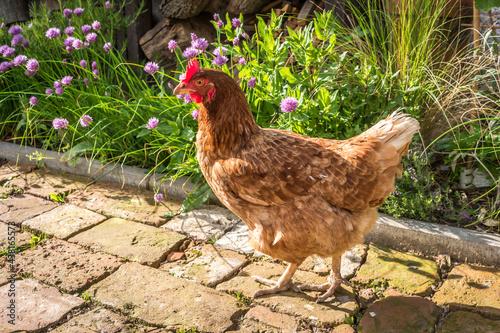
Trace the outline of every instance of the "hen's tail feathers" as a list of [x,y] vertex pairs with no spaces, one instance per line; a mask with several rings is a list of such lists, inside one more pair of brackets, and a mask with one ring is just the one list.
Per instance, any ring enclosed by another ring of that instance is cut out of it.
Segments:
[[367,131],[372,136],[377,138],[382,142],[391,144],[402,154],[408,152],[408,147],[414,134],[417,133],[420,128],[418,121],[410,116],[397,110],[385,119],[379,122]]

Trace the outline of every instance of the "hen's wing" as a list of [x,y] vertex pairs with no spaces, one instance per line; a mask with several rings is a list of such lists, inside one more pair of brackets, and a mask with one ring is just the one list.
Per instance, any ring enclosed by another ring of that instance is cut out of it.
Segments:
[[[363,210],[380,205],[393,190],[394,186],[395,166],[400,163],[394,146],[384,144],[369,135],[361,136],[345,141],[312,139],[288,132],[268,129],[261,129],[235,158],[217,161],[212,168],[212,179],[216,179],[220,187],[229,194],[253,204],[267,206],[284,204],[311,194],[320,194],[333,205],[350,210]],[[388,171],[384,177],[384,168],[393,169]]]

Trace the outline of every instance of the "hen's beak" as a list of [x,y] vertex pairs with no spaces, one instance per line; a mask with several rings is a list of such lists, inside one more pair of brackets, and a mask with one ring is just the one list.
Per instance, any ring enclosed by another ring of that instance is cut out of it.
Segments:
[[182,94],[183,93],[187,93],[191,94],[193,92],[190,89],[186,88],[186,84],[182,82],[174,89],[173,93],[176,95]]

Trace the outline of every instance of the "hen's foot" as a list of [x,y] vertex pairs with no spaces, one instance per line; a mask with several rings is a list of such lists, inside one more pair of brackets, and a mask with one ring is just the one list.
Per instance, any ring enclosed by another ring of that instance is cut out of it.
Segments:
[[268,294],[276,293],[281,291],[285,291],[291,289],[298,292],[297,287],[291,282],[291,278],[295,272],[297,268],[297,264],[289,264],[289,265],[283,274],[278,281],[275,281],[256,276],[251,277],[256,281],[271,287],[271,288],[259,290],[255,292],[253,296],[254,298],[260,296]]
[[252,278],[256,281],[265,285],[269,286],[271,288],[266,289],[262,289],[255,292],[253,296],[254,297],[256,297],[264,295],[276,293],[290,289],[291,289],[296,292],[299,292],[299,289],[290,280],[285,283],[281,284],[279,284],[279,282],[267,279],[257,276],[252,276]]

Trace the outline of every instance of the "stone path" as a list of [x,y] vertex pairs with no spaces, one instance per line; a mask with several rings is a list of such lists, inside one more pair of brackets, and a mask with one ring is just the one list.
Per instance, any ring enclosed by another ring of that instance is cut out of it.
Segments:
[[[435,332],[500,332],[500,269],[455,263],[450,267],[441,258],[427,258],[374,244],[360,245],[345,253],[342,259],[342,275],[351,281],[351,286],[342,285],[326,303],[316,304],[317,292],[286,292],[252,299],[253,292],[265,287],[252,279],[252,274],[277,280],[287,266],[255,251],[248,244],[248,229],[237,217],[220,207],[206,206],[189,213],[172,216],[181,207],[182,199],[169,198],[155,205],[152,191],[100,181],[87,186],[92,181],[85,177],[38,169],[34,165],[9,163],[0,167],[0,332],[197,332]],[[296,283],[324,283],[327,278],[331,262],[311,256],[299,268],[294,277]],[[8,256],[9,238],[15,234],[15,255]],[[63,202],[50,201],[51,194],[58,196]]]

